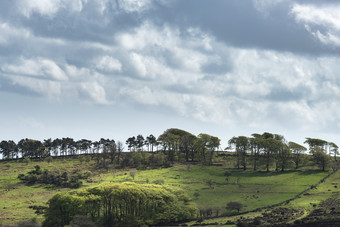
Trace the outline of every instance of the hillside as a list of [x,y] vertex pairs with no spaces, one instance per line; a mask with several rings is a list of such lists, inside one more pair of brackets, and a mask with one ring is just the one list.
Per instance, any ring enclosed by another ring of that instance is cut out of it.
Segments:
[[[226,205],[229,201],[242,203],[241,213],[284,201],[293,197],[302,191],[321,180],[328,172],[307,169],[295,171],[275,172],[253,171],[234,169],[227,165],[213,166],[207,166],[188,164],[176,164],[172,167],[142,170],[130,169],[98,168],[95,161],[88,158],[81,158],[69,157],[55,159],[51,162],[43,161],[34,161],[27,163],[19,161],[6,161],[0,163],[1,174],[0,179],[0,224],[10,224],[22,222],[32,222],[41,223],[44,219],[44,215],[35,213],[43,212],[43,208],[48,206],[47,201],[57,192],[71,191],[75,189],[37,183],[32,185],[25,184],[18,179],[18,174],[25,174],[39,164],[42,170],[56,171],[60,173],[67,172],[69,176],[73,173],[87,175],[86,179],[82,179],[82,188],[97,185],[104,182],[121,182],[150,183],[165,185],[183,190],[192,200],[204,217],[208,217],[235,214],[237,210],[227,210]],[[339,174],[326,180],[327,184],[321,185],[314,189],[307,195],[302,196],[302,198],[290,203],[288,207],[303,209],[306,215],[312,209],[310,203],[317,204],[333,195],[338,196],[340,195],[332,193],[334,188],[339,182]],[[224,174],[228,171],[228,181]]]

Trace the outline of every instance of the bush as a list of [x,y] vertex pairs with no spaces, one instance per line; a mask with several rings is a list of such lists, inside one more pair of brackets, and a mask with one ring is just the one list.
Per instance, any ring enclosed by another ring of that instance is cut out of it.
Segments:
[[230,202],[228,203],[227,204],[226,209],[229,210],[237,210],[237,212],[240,212],[240,210],[243,206],[244,205],[239,202]]
[[57,186],[63,187],[78,188],[83,185],[81,179],[87,179],[91,173],[88,171],[82,172],[79,170],[74,170],[70,175],[66,172],[61,173],[57,170],[51,172],[45,169],[46,170],[41,170],[40,166],[35,166],[35,169],[34,169],[30,171],[25,175],[26,174],[19,174],[18,177],[20,180],[30,185],[37,183],[47,184],[51,184]]

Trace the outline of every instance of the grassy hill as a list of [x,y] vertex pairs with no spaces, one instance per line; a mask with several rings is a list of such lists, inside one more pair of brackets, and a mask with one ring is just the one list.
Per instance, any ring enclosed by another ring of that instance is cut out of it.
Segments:
[[[43,161],[34,161],[27,163],[16,161],[0,162],[0,224],[9,224],[32,221],[40,223],[44,220],[44,216],[36,213],[30,206],[47,206],[47,201],[57,192],[74,190],[69,188],[60,188],[50,185],[36,184],[28,186],[18,179],[18,174],[25,174],[37,165],[44,169],[51,171],[84,172],[90,173],[90,178],[83,180],[83,187],[93,186],[103,182],[121,182],[132,181],[138,183],[150,183],[163,184],[183,189],[202,211],[210,210],[211,216],[225,214],[231,214],[236,211],[225,210],[226,204],[231,201],[240,202],[243,206],[240,212],[275,204],[288,199],[314,184],[329,173],[316,170],[305,170],[281,172],[259,172],[230,169],[225,166],[206,166],[177,164],[172,167],[149,170],[142,170],[130,169],[120,170],[112,168],[100,169],[96,168],[95,161],[69,157],[65,159],[59,158],[50,163]],[[310,211],[314,207],[309,203],[318,203],[332,195],[335,184],[340,184],[338,175],[330,178],[322,185],[313,190],[313,194],[301,196],[303,197],[290,203],[288,207],[303,209]],[[230,177],[226,180],[225,171],[230,172]],[[227,219],[220,219],[224,224]]]

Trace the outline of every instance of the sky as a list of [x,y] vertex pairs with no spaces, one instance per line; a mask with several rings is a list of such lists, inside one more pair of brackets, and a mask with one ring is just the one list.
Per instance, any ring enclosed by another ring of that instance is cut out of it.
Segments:
[[303,144],[306,137],[319,138],[340,144],[340,1],[331,0],[166,0],[0,0],[0,140],[19,140],[23,138],[40,139],[70,137],[77,139],[87,138],[93,140],[108,138],[125,142],[127,138],[138,134],[158,136],[168,128],[179,128],[195,134],[204,133],[220,137],[223,149],[231,137],[256,133],[270,132],[283,135],[287,140]]

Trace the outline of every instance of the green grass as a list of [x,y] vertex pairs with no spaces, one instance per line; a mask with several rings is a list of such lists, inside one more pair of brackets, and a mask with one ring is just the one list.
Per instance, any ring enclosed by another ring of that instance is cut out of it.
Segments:
[[[33,209],[27,208],[31,205],[42,205],[46,206],[46,202],[58,191],[68,191],[72,189],[51,188],[41,185],[26,186],[17,179],[18,174],[25,173],[36,165],[40,165],[42,169],[47,169],[51,170],[55,168],[62,170],[82,169],[91,171],[93,174],[89,182],[84,181],[84,187],[95,185],[102,182],[116,182],[133,181],[138,183],[142,183],[158,181],[164,181],[164,184],[183,189],[193,200],[199,208],[218,208],[223,210],[227,202],[234,201],[241,202],[245,207],[240,211],[252,210],[261,207],[281,202],[290,198],[314,184],[324,177],[327,173],[316,170],[292,171],[281,173],[269,172],[255,172],[251,170],[244,171],[233,169],[227,169],[232,174],[227,183],[224,174],[226,170],[223,166],[176,165],[170,168],[138,171],[134,169],[124,170],[109,169],[108,171],[98,170],[93,168],[94,161],[80,163],[80,160],[70,158],[65,160],[58,159],[49,164],[46,162],[32,162],[27,165],[26,164],[14,161],[0,163],[0,224],[5,224],[16,223],[20,221],[28,221],[36,217],[39,223],[43,220],[43,216],[35,214]],[[306,208],[311,201],[318,201],[323,197],[322,193],[326,192],[330,188],[319,186],[317,190],[321,190],[320,193],[301,202],[299,204],[291,203],[290,206],[300,206],[305,203]],[[205,182],[206,179],[210,179],[214,182],[211,188]],[[130,175],[130,171],[136,171],[135,180]],[[194,193],[199,192],[199,196],[195,198]]]

